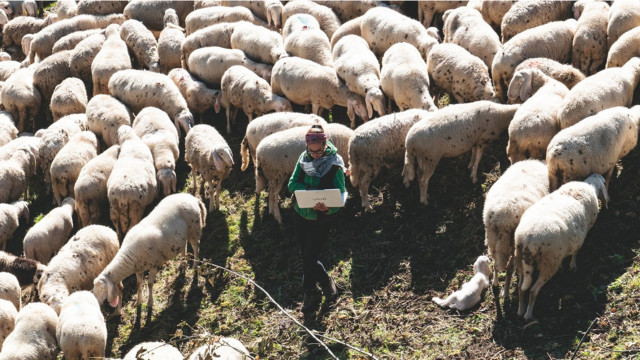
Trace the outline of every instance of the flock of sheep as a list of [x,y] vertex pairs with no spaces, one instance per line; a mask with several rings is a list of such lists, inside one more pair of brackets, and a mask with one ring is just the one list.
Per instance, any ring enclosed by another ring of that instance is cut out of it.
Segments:
[[[401,13],[401,1],[291,1],[284,5],[278,0],[244,1],[135,1],[58,0],[55,13],[38,19],[35,1],[0,3],[4,52],[0,58],[0,204],[0,247],[2,251],[23,217],[28,222],[27,181],[40,173],[55,206],[23,238],[24,257],[0,251],[0,321],[11,325],[0,329],[0,359],[55,359],[60,348],[68,360],[104,356],[107,334],[100,306],[105,300],[120,314],[123,279],[136,273],[139,306],[147,270],[148,305],[151,310],[155,277],[163,263],[192,247],[197,267],[199,243],[208,212],[218,209],[221,184],[234,164],[232,151],[222,134],[203,121],[205,111],[226,109],[226,133],[232,133],[239,108],[250,119],[240,150],[243,172],[254,162],[256,193],[269,189],[269,213],[282,223],[277,197],[305,146],[304,134],[310,125],[321,124],[349,167],[351,184],[359,190],[363,208],[372,209],[367,189],[383,167],[401,167],[405,187],[417,178],[420,204],[428,205],[428,184],[440,159],[470,153],[470,178],[477,183],[479,162],[487,145],[508,130],[509,142],[506,151],[512,164],[487,193],[483,215],[498,315],[501,308],[497,291],[500,271],[507,271],[502,296],[507,302],[513,272],[518,273],[519,314],[531,321],[536,295],[569,255],[574,259],[599,211],[598,196],[606,207],[608,185],[617,161],[637,146],[640,106],[630,107],[640,75],[640,3],[635,0],[617,0],[611,5],[599,0],[441,1],[418,2],[418,21]],[[176,167],[183,138],[185,161],[191,166],[194,194],[176,194]],[[124,358],[160,358],[153,353],[161,347],[162,359],[184,359],[165,344],[144,343],[131,350]],[[225,359],[243,358],[250,353],[235,339],[224,339],[214,350]],[[346,108],[351,126],[325,122],[321,114],[337,105]],[[21,287],[36,282],[40,302],[20,306]],[[433,95],[443,89],[457,103],[440,109]],[[484,258],[474,282],[488,285],[488,259]],[[467,286],[462,294],[477,302],[479,286]],[[202,359],[215,345],[205,345],[188,359]],[[293,113],[293,105],[310,106],[310,113]],[[201,188],[209,202],[208,210],[200,198]]]

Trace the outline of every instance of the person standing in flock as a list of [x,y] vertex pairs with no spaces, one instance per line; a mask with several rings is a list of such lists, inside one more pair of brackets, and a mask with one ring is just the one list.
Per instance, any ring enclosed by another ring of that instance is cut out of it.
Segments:
[[[312,208],[300,208],[296,202],[294,207],[297,214],[295,218],[295,237],[300,245],[303,264],[303,277],[304,301],[302,311],[306,313],[317,308],[321,301],[321,295],[316,285],[319,285],[325,298],[325,303],[330,306],[337,300],[337,290],[335,284],[326,271],[323,265],[319,260],[319,256],[327,240],[334,217],[340,208],[328,208],[321,201]],[[305,134],[306,148],[299,158],[294,171],[287,185],[291,193],[301,190],[338,188],[344,195],[345,191],[345,165],[335,146],[328,141],[322,125],[313,125]]]

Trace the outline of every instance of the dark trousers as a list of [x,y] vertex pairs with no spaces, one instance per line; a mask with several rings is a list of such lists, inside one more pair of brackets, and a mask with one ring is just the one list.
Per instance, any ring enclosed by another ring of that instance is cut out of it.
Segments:
[[307,220],[298,214],[296,214],[295,227],[295,236],[300,246],[303,265],[303,286],[305,291],[309,291],[314,289],[317,283],[324,289],[328,288],[331,281],[323,265],[319,260],[320,253],[321,253],[327,240],[334,217],[333,215],[328,215],[318,212],[318,220]]

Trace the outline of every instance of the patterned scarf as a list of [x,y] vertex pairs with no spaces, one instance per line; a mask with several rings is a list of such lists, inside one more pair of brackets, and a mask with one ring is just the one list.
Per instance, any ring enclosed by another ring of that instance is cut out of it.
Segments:
[[300,162],[301,167],[305,173],[309,176],[314,177],[322,177],[327,174],[333,165],[340,166],[344,172],[346,172],[346,168],[343,160],[341,156],[333,151],[330,155],[325,155],[317,159],[307,160],[307,156],[303,156]]

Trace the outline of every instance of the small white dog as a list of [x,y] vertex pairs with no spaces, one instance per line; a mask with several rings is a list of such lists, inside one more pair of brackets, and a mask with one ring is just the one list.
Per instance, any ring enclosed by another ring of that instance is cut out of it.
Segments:
[[489,285],[489,278],[490,270],[488,257],[483,255],[478,257],[473,266],[474,270],[474,274],[473,278],[462,286],[460,290],[454,292],[444,300],[434,296],[431,300],[441,307],[445,308],[447,307],[461,311],[463,311],[473,307],[480,302],[482,293]]

